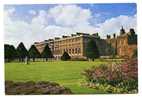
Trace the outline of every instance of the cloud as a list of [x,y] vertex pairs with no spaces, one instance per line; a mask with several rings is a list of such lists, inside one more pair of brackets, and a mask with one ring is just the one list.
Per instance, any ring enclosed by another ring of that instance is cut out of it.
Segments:
[[5,26],[4,28],[5,34],[5,43],[13,44],[16,45],[20,42],[22,41],[26,43],[27,44],[31,41],[30,37],[32,36],[30,35],[31,33],[29,25],[27,22],[16,20],[18,21],[14,21],[9,17],[8,16],[4,18],[4,22]]
[[91,16],[91,11],[88,9],[84,9],[76,5],[70,5],[66,6],[61,5],[57,6],[53,8],[52,7],[49,11],[49,15],[55,19],[56,24],[64,26],[74,26],[80,24],[89,24],[89,19],[91,19],[92,15]]
[[30,9],[29,14],[33,15],[36,15],[37,14],[35,10],[31,10]]
[[[63,5],[59,5],[54,7],[50,9],[49,8],[48,15],[49,15],[48,18],[49,18],[56,24],[53,26],[54,25],[50,26],[48,26],[47,33],[49,29],[50,31],[51,29],[51,26],[55,34],[61,33],[60,34],[62,35],[67,34],[65,35],[69,34],[70,35],[72,33],[79,32],[94,33],[95,31],[95,27],[93,27],[90,23],[90,22],[93,17],[92,13],[90,9],[85,9],[80,7],[76,5],[66,5],[68,6]],[[53,29],[54,27],[56,30]],[[58,30],[58,33],[57,32]]]
[[136,23],[136,19],[137,21],[136,17],[137,19],[136,15],[132,16],[120,15],[121,16],[114,17],[110,19],[105,20],[105,22],[98,24],[98,28],[96,29],[100,34],[101,32],[101,36],[105,37],[107,33],[108,34],[113,35],[111,34],[116,33],[118,36],[119,34],[120,28],[123,26],[127,32],[128,32],[130,28],[134,28],[136,31],[136,25],[137,27]]
[[[36,14],[36,15],[32,17],[31,22],[28,22],[20,20],[12,20],[12,18],[11,14],[6,14],[5,16],[6,18],[4,19],[5,25],[5,42],[8,43],[13,43],[14,40],[14,45],[17,45],[17,43],[21,42],[21,41],[25,43],[28,47],[36,41],[42,41],[42,40],[57,36],[68,35],[72,34],[70,33],[74,33],[77,31],[85,32],[92,31],[91,29],[94,28],[90,25],[89,21],[92,16],[91,15],[91,11],[88,9],[84,9],[76,5],[69,5],[65,6],[61,5],[58,5],[46,11],[44,10],[39,10]],[[5,13],[9,13],[9,10],[11,10],[11,13],[15,11],[14,10],[12,10],[16,8],[12,8],[10,9],[5,11]],[[34,14],[36,13],[32,10],[30,10],[29,13]],[[94,32],[94,29],[93,30]]]
[[46,27],[45,30],[47,32],[45,32],[48,36],[49,38],[60,37],[63,35],[71,35],[69,34],[74,33],[74,30],[68,27],[65,27],[53,25],[50,25]]
[[12,15],[15,13],[16,9],[13,7],[11,7],[11,8],[7,10],[7,14]]
[[[105,37],[106,34],[118,33],[122,25],[127,29],[132,28],[136,28],[136,15],[132,16],[121,15],[116,17],[111,18],[106,20],[102,23],[92,25],[91,22],[95,18],[90,9],[81,8],[80,6],[74,5],[58,5],[53,7],[48,10],[40,10],[36,11],[36,15],[34,11],[35,10],[28,10],[29,13],[34,14],[31,18],[31,21],[29,22],[22,20],[12,20],[13,17],[15,17],[15,13],[16,9],[15,8],[11,8],[7,10],[5,10],[4,15],[4,21],[5,39],[5,43],[13,44],[17,46],[19,42],[24,42],[24,43],[28,49],[34,42],[41,41],[51,38],[57,37],[59,36],[60,37],[63,35],[69,35],[76,32],[83,32],[92,34],[93,33],[99,32],[101,36],[101,37]],[[99,14],[95,14],[98,16],[99,18]]]

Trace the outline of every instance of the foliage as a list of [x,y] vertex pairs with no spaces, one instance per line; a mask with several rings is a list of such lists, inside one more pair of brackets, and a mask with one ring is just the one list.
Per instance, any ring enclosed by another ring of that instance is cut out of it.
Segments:
[[138,57],[138,53],[136,48],[133,52],[132,58],[137,58]]
[[14,46],[12,45],[5,44],[4,46],[4,50],[5,60],[6,61],[8,62],[13,60],[16,59],[17,55],[17,52]]
[[52,82],[44,81],[36,82],[36,83],[32,81],[24,82],[20,82],[6,81],[5,84],[5,88],[6,94],[11,95],[33,95],[48,94],[70,94],[72,93],[70,89],[68,88],[63,87],[56,83]]
[[29,56],[28,55],[28,52],[23,43],[22,42],[18,45],[17,50],[17,55],[19,59],[19,61],[22,61],[23,62],[25,57]]
[[46,62],[48,58],[53,58],[53,55],[50,48],[49,48],[48,44],[47,44],[44,49],[42,53],[41,54],[43,58],[46,58]]
[[90,69],[85,70],[83,74],[87,79],[90,83],[91,82],[95,84],[99,84],[98,83],[102,85],[107,84],[117,88],[121,88],[125,89],[122,91],[126,92],[130,92],[134,90],[138,90],[138,72],[137,61],[136,59],[132,59],[122,63],[112,64],[108,65],[110,66],[104,65],[102,65],[97,67],[93,67]]
[[89,42],[88,40],[88,43],[86,49],[86,57],[92,59],[94,61],[95,58],[99,58],[100,54],[99,56],[99,50],[94,39],[92,37]]
[[[97,90],[101,90],[107,93],[113,93],[117,94],[128,93],[126,94],[130,93],[128,94],[134,93],[132,94],[137,93],[137,88],[136,90],[134,89],[129,91],[123,86],[125,85],[121,86],[113,86],[109,84],[105,83],[106,84],[95,83],[97,84],[91,83],[87,85],[91,87],[89,88],[93,88]],[[131,81],[130,83],[132,84]],[[134,84],[136,83],[132,83]],[[135,85],[133,85],[133,86],[134,86]]]
[[40,54],[34,45],[33,44],[29,50],[29,57],[34,59],[32,60],[35,61],[35,57],[36,58],[40,57]]
[[67,52],[64,52],[62,56],[61,55],[61,60],[66,61],[71,59],[71,58]]
[[137,44],[137,35],[135,33],[134,29],[130,29],[130,33],[132,34],[128,35],[128,44]]

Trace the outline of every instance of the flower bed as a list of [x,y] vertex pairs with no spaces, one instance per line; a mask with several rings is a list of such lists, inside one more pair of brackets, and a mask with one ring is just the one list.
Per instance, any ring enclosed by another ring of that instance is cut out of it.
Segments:
[[70,94],[72,93],[70,89],[66,88],[63,87],[56,83],[44,81],[38,82],[36,83],[32,81],[24,82],[20,82],[6,81],[5,84],[5,93],[8,95],[33,95],[48,94]]
[[100,88],[98,89],[102,88],[102,90],[104,90],[110,93],[136,93],[138,90],[138,72],[137,59],[131,59],[133,60],[128,60],[124,62],[120,63],[112,63],[108,65],[102,65],[97,67],[93,67],[90,69],[85,70],[83,73],[83,76],[84,74],[86,78],[89,83],[93,83],[92,86],[94,88]]

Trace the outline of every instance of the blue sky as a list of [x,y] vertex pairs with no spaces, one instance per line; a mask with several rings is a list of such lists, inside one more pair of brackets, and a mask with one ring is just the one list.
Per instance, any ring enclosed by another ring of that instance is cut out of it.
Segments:
[[[61,5],[55,4],[38,4],[18,5],[5,5],[4,10],[5,20],[4,18],[5,24],[5,41],[6,43],[10,43],[16,45],[21,41],[25,42],[27,44],[31,44],[35,41],[41,41],[45,39],[52,38],[56,36],[60,36],[65,34],[70,35],[71,33],[80,32],[87,32],[91,34],[92,33],[99,32],[102,37],[105,37],[106,34],[118,33],[121,26],[123,25],[127,30],[130,28],[136,28],[136,14],[137,12],[135,3],[112,3],[110,4],[59,4]],[[27,41],[26,38],[31,37],[29,36],[33,36],[31,40]],[[20,37],[20,36],[24,34],[24,36]]]
[[[136,4],[134,3],[116,3],[112,4],[111,2],[111,4],[107,3],[109,4],[105,4],[101,3],[103,4],[76,4],[82,8],[86,9],[90,9],[91,10],[93,15],[99,14],[102,15],[98,18],[100,19],[99,22],[103,22],[107,19],[121,15],[130,15],[128,16],[135,15],[137,13],[136,6]],[[28,12],[30,10],[34,10],[38,12],[40,10],[50,10],[48,9],[55,7],[53,6],[57,6],[57,4],[32,4],[32,5],[30,4],[28,5],[7,5],[5,6],[5,10],[13,7],[17,10],[16,11],[17,17],[13,17],[17,19],[28,20],[28,19],[24,19],[27,17],[22,17],[26,15],[30,18],[29,19],[32,17]],[[66,5],[68,4],[63,4]]]

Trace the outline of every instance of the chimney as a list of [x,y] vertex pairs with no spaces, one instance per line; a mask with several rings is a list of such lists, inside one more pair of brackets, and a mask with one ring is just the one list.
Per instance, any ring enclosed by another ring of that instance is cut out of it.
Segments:
[[123,29],[123,25],[122,28],[120,30],[120,35],[121,35],[125,34],[125,30]]
[[66,38],[70,36],[67,36],[63,35],[62,38]]
[[114,32],[113,37],[114,38],[116,38],[116,34]]
[[94,36],[99,36],[98,33],[93,33],[95,34],[91,34]]
[[55,40],[59,40],[60,38],[59,37],[55,37]]
[[112,37],[109,35],[107,35],[107,39],[110,39]]
[[83,33],[77,32],[76,33],[77,35],[81,35]]
[[76,36],[76,34],[71,34],[72,37]]

